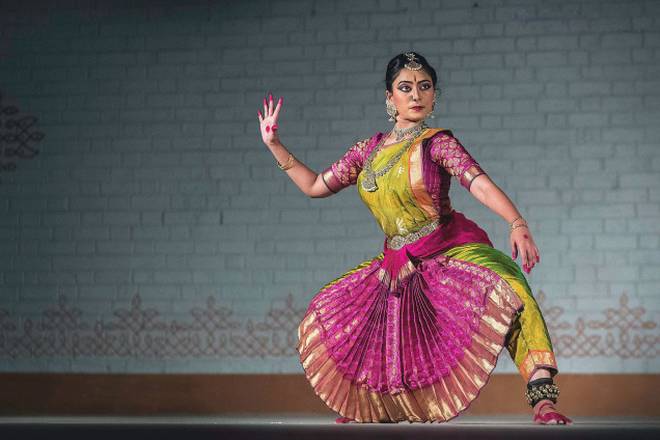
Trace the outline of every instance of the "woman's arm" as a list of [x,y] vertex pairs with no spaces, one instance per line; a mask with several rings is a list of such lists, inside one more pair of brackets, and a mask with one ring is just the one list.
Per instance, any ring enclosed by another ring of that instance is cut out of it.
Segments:
[[[304,194],[312,198],[323,198],[335,194],[327,186],[321,177],[321,174],[317,174],[303,163],[294,157],[294,162],[292,167],[284,171],[300,189]],[[279,142],[267,145],[273,155],[278,163],[285,164],[289,156],[288,150]]]
[[482,203],[504,219],[507,223],[511,223],[514,219],[520,216],[519,212],[516,208],[513,203],[508,197],[490,178],[487,174],[480,174],[474,178],[470,185],[469,192]]
[[453,135],[450,130],[442,130],[432,138],[430,154],[432,160],[440,165],[451,175],[457,178],[460,184],[472,193],[479,201],[506,220],[510,225],[514,222],[510,235],[510,243],[514,260],[520,252],[524,270],[529,273],[534,264],[539,261],[539,252],[527,227],[526,223],[512,202],[506,195],[489,177],[476,161]]
[[282,106],[283,99],[281,96],[275,106],[271,93],[268,100],[263,99],[263,114],[258,110],[258,117],[260,124],[260,128],[262,139],[273,155],[278,164],[282,164],[285,169],[283,169],[303,193],[311,197],[325,197],[334,194],[327,186],[322,179],[320,174],[316,173],[292,155],[290,153],[279,140],[277,119]]
[[[510,224],[515,220],[518,225],[523,217],[508,196],[493,182],[487,174],[481,174],[473,178],[469,188],[470,193],[479,201],[501,217]],[[523,268],[528,274],[536,263],[540,262],[539,251],[535,244],[531,234],[526,226],[512,228],[510,235],[510,243],[512,250],[512,258],[515,259],[520,252]]]

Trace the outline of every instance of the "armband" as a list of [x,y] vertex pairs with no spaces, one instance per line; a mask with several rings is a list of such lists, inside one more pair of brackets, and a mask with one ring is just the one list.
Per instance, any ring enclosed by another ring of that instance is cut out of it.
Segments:
[[478,176],[487,173],[478,165],[476,164],[469,167],[468,169],[464,171],[459,180],[460,184],[464,187],[469,191],[472,183],[474,179]]
[[322,170],[321,176],[323,181],[328,188],[331,192],[336,193],[345,187],[341,182],[334,174],[332,171],[332,166],[330,166],[323,171]]

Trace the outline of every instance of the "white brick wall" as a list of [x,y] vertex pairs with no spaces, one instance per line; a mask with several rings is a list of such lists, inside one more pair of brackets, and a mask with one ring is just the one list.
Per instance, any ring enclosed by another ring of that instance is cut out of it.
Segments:
[[[19,3],[0,14],[0,106],[18,106],[21,115],[39,119],[29,131],[45,134],[33,159],[2,158],[2,163],[15,163],[16,171],[0,170],[0,369],[4,371],[301,372],[295,353],[295,323],[317,288],[382,250],[382,234],[352,187],[329,199],[309,199],[282,173],[259,137],[256,113],[266,92],[285,97],[280,123],[284,145],[316,172],[338,158],[353,141],[390,128],[383,106],[383,72],[390,57],[409,48],[421,52],[437,69],[442,92],[434,125],[451,129],[529,220],[541,251],[541,262],[527,278],[535,293],[544,292],[543,310],[561,307],[561,315],[547,314],[562,371],[659,372],[660,299],[660,2],[654,1],[419,0],[301,1],[232,2],[132,2],[122,6],[95,2]],[[454,206],[485,228],[498,248],[508,253],[507,225],[454,182],[452,192]],[[185,331],[175,326],[216,322],[235,321],[238,327],[216,328],[217,335],[240,340],[232,350],[215,347],[208,356],[194,355]],[[607,353],[584,354],[572,340],[579,321],[611,323],[611,328],[588,330],[605,338],[609,332],[618,344]],[[127,354],[88,352],[78,348],[87,337],[98,343],[115,334],[144,338]],[[289,348],[259,356],[249,351],[256,341]],[[648,324],[635,327],[606,314],[609,308]],[[148,336],[166,338],[172,351],[152,351]],[[291,294],[293,313],[268,313]],[[261,336],[253,341],[247,328],[258,322],[269,322]],[[506,351],[500,359],[498,371],[515,371]],[[637,335],[648,342],[636,348],[629,345]]]

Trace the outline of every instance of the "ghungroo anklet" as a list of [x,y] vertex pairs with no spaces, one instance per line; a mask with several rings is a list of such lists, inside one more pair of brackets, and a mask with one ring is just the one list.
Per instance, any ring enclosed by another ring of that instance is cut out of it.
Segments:
[[554,384],[552,378],[543,378],[528,382],[527,386],[527,391],[525,392],[525,396],[529,404],[533,407],[540,401],[546,398],[556,404],[557,398],[559,394],[559,390],[558,386]]

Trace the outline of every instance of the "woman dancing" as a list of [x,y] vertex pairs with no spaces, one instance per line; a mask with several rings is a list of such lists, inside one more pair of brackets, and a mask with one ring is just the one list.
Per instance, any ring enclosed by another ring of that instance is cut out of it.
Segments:
[[[541,259],[527,223],[508,197],[490,178],[449,129],[429,127],[424,120],[433,115],[437,79],[435,70],[424,57],[412,51],[395,56],[388,64],[385,77],[386,110],[395,126],[387,133],[377,133],[352,145],[342,157],[318,174],[296,159],[280,142],[277,122],[283,99],[274,104],[272,95],[263,101],[263,113],[258,112],[262,138],[280,166],[307,197],[327,197],[350,185],[356,185],[360,196],[385,234],[383,253],[362,262],[321,288],[312,300],[298,329],[300,360],[313,390],[330,408],[342,415],[336,422],[445,422],[455,417],[472,403],[491,375],[502,348],[506,346],[528,387],[524,395],[533,409],[533,422],[541,424],[569,424],[573,422],[554,407],[559,391],[552,378],[559,372],[546,325],[525,277],[514,260],[519,256],[527,274]],[[478,200],[510,224],[511,258],[494,248],[486,232],[461,213],[452,208],[448,194],[452,175]]]

